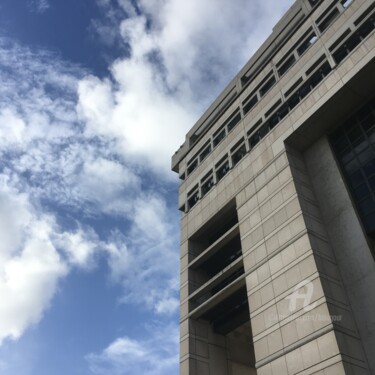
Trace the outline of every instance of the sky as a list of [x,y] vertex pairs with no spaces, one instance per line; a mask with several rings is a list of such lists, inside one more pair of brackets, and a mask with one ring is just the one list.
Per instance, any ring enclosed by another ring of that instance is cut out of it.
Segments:
[[180,214],[177,210],[178,176],[169,170],[171,156],[183,142],[186,133],[266,38],[278,20],[291,4],[290,0],[55,0],[0,0],[0,375],[167,375],[178,374],[179,244]]

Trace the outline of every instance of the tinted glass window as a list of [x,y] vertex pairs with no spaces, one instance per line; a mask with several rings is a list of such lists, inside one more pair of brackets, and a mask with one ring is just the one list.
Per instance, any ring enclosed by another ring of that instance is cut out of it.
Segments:
[[375,128],[375,106],[370,104],[360,110],[331,136],[332,147],[341,167],[353,200],[357,208],[359,215],[367,233],[374,237],[375,235],[375,139],[373,139],[371,130]]

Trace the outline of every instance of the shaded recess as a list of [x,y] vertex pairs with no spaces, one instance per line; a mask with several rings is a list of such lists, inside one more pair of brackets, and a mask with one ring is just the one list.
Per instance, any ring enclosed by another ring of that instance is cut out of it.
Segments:
[[208,326],[214,338],[222,337],[225,344],[224,349],[228,366],[240,366],[243,374],[256,374],[252,332],[250,322],[250,314],[245,279],[245,275],[237,212],[235,201],[231,201],[189,239],[189,312],[190,318],[201,323],[206,327]]

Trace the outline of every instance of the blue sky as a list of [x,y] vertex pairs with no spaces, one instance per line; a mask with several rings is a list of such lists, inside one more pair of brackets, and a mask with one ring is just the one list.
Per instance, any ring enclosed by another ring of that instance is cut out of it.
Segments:
[[269,34],[272,27],[292,1],[249,0],[0,0],[0,373],[6,375],[119,375],[123,374],[166,375],[178,373],[179,214],[177,210],[177,177],[170,170],[170,157],[183,141],[186,132]]

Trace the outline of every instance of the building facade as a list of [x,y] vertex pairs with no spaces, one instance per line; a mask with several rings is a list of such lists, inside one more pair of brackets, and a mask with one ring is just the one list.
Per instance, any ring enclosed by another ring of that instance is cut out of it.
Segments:
[[375,32],[375,0],[297,0],[274,28],[271,35],[188,133],[184,143],[172,158],[172,169],[180,175],[179,208],[182,212],[181,225],[181,316],[180,375],[375,374]]

